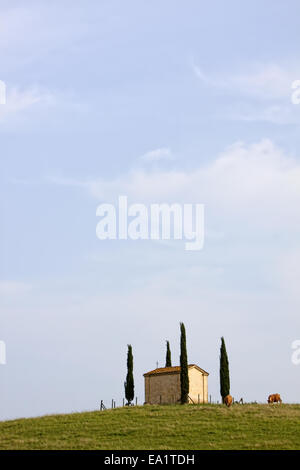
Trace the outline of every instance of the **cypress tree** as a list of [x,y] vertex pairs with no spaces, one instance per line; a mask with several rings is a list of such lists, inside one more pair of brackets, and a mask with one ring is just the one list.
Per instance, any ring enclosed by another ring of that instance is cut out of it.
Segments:
[[220,393],[222,398],[222,402],[224,402],[225,395],[226,396],[230,394],[230,383],[229,368],[229,364],[225,343],[223,336],[221,339],[220,358]]
[[186,336],[185,327],[183,323],[180,323],[181,337],[180,348],[181,346],[180,363],[180,373],[181,395],[181,404],[184,404],[188,402],[189,387],[188,366],[187,352],[186,343]]
[[171,356],[170,345],[168,340],[166,343],[167,347],[166,356],[166,362],[165,367],[172,367]]
[[125,390],[125,396],[127,400],[127,405],[130,405],[132,400],[134,399],[134,388],[133,367],[133,361],[132,346],[128,344],[127,363],[127,373],[126,380],[124,384]]

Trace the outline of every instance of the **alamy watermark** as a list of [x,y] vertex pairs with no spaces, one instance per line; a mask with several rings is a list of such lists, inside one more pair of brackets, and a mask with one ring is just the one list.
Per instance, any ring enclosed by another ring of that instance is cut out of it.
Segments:
[[291,345],[291,348],[295,351],[292,353],[291,360],[294,365],[299,365],[300,363],[300,340],[294,340]]
[[4,341],[0,340],[0,365],[5,365],[6,363],[6,345]]
[[0,104],[6,104],[6,85],[4,81],[0,80]]
[[300,105],[300,80],[296,80],[292,83],[291,87],[294,91],[292,92],[291,99],[292,104],[298,105],[299,103]]
[[96,215],[102,218],[97,225],[96,232],[97,236],[100,240],[104,240],[108,239],[113,240],[125,240],[129,239],[136,240],[187,240],[185,243],[185,250],[192,251],[202,250],[204,243],[204,204],[168,204],[164,203],[160,204],[153,203],[148,206],[140,203],[128,204],[127,196],[119,196],[118,201],[118,207],[112,204],[104,203],[98,206]]

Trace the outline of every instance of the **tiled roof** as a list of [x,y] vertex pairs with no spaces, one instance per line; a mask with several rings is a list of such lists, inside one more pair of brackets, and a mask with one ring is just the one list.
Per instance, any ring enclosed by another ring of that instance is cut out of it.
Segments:
[[[180,373],[180,366],[173,366],[175,367],[170,367],[158,368],[148,372],[144,374],[144,377],[152,375],[169,374]],[[209,375],[208,372],[205,371],[195,364],[191,364],[187,366],[189,367],[187,368],[192,368],[194,367],[204,374],[205,375]]]

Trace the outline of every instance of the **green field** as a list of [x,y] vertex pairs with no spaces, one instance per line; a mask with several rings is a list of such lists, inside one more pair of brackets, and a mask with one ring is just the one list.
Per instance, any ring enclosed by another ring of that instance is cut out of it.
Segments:
[[47,416],[37,418],[0,422],[0,449],[94,449],[117,450],[136,450],[140,449],[159,450],[231,449],[300,449],[300,405],[268,405],[254,404],[236,405],[228,409],[224,405],[145,406],[118,408],[111,410]]

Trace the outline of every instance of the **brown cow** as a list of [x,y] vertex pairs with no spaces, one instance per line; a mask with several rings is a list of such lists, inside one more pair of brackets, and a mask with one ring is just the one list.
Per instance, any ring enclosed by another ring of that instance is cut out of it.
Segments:
[[268,399],[268,403],[282,403],[282,398],[281,400],[280,394],[273,394],[269,395]]
[[232,405],[233,399],[231,395],[226,395],[228,396],[225,396],[224,400],[224,404],[228,407],[230,407]]

